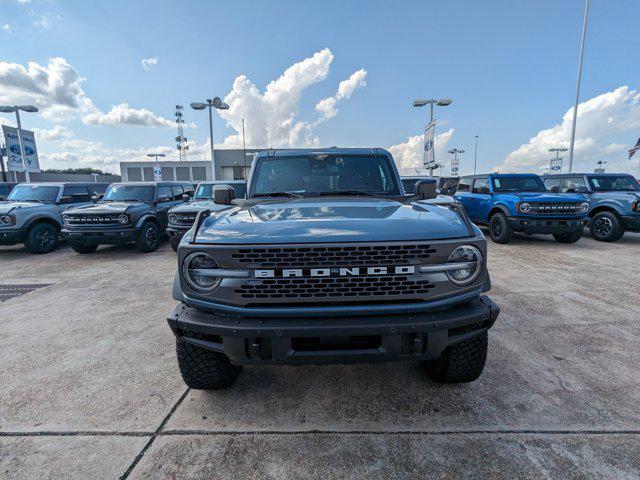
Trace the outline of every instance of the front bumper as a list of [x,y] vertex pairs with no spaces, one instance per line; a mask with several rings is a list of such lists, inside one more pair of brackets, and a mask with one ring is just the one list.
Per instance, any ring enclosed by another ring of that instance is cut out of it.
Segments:
[[636,215],[634,216],[622,216],[622,222],[625,230],[632,231],[637,232],[635,231],[640,231],[640,215]]
[[139,233],[139,229],[134,227],[129,226],[127,227],[122,227],[103,229],[95,228],[71,229],[66,227],[61,230],[61,235],[68,240],[74,240],[86,244],[111,244],[116,245],[135,241]]
[[166,230],[168,235],[172,238],[176,238],[180,241],[185,234],[192,227],[190,226],[180,226],[172,225],[170,224],[167,228]]
[[556,234],[569,233],[574,231],[583,229],[589,222],[588,218],[539,218],[517,217],[508,217],[509,224],[515,231],[522,232],[526,234]]
[[485,295],[473,300],[444,310],[427,313],[357,317],[338,317],[256,318],[223,316],[200,311],[182,304],[177,305],[167,319],[172,330],[178,339],[210,350],[225,354],[234,364],[287,364],[291,365],[375,362],[398,360],[420,360],[438,358],[448,346],[486,332],[494,323],[500,311],[499,307]]
[[27,229],[15,228],[0,228],[0,245],[13,245],[24,242],[27,234]]

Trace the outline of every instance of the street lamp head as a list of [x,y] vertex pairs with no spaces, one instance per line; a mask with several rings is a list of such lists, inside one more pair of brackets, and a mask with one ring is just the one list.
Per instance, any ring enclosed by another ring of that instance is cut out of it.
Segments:
[[21,105],[17,108],[23,111],[33,113],[38,112],[38,108],[32,105]]
[[448,150],[447,153],[454,154],[456,153],[456,149],[450,149],[452,150]]
[[443,99],[438,99],[437,104],[439,106],[447,106],[451,104],[452,102],[452,100],[447,98]]
[[421,107],[427,104],[428,103],[427,100],[423,99],[417,99],[413,101],[412,106],[415,107]]
[[229,109],[229,105],[227,103],[223,102],[220,107],[216,107],[217,109],[222,110],[227,110]]
[[3,113],[11,113],[15,112],[15,107],[13,106],[0,106],[0,112]]
[[194,103],[190,103],[191,108],[195,110],[204,110],[207,106],[205,103],[201,102],[192,102]]
[[221,107],[223,102],[222,101],[220,98],[221,97],[214,97],[214,98],[211,103],[217,109]]

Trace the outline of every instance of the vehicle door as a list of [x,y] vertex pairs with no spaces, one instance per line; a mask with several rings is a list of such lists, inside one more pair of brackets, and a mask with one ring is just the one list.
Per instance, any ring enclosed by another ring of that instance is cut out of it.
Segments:
[[158,186],[156,189],[156,217],[160,223],[162,230],[166,228],[168,221],[168,210],[178,202],[175,201],[174,192],[171,186]]
[[454,195],[460,202],[464,207],[467,214],[471,219],[469,208],[471,208],[472,199],[471,198],[471,183],[473,179],[472,177],[461,177],[458,183],[456,191]]
[[471,198],[473,199],[471,203],[471,210],[470,217],[478,220],[484,222],[488,221],[488,214],[492,205],[492,197],[489,185],[489,178],[485,176],[486,177],[476,177],[473,182],[471,192]]

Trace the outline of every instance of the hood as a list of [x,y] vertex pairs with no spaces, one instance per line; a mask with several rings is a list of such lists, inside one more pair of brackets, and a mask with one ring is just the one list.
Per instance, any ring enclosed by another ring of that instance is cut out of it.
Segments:
[[125,213],[129,208],[142,205],[146,205],[142,202],[98,202],[98,203],[75,207],[67,210],[66,213],[83,214],[96,214]]
[[35,208],[33,207],[41,208],[51,204],[45,204],[38,202],[20,202],[4,201],[0,203],[0,214],[7,214],[16,209],[27,208]]
[[223,205],[215,204],[213,200],[197,200],[176,205],[171,208],[171,213],[192,212],[198,212],[202,210],[208,209],[213,211],[217,211],[228,208],[230,207],[227,205]]
[[560,194],[545,192],[523,192],[515,195],[519,200],[527,202],[542,202],[546,203],[563,202],[584,202],[585,198],[583,195],[571,193]]
[[229,208],[207,218],[198,231],[196,241],[204,243],[245,244],[268,243],[314,243],[388,241],[412,241],[469,237],[468,229],[458,215],[447,208],[420,202],[403,204],[393,200],[370,198],[339,199],[334,197],[330,199],[301,199],[283,200]]

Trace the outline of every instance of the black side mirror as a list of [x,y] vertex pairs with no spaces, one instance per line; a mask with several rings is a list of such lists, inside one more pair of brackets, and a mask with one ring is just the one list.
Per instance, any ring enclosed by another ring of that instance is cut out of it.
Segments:
[[215,204],[226,205],[230,205],[232,201],[235,197],[235,193],[233,188],[227,185],[215,185],[213,193],[214,201]]
[[100,194],[95,194],[91,197],[91,201],[94,203],[96,203],[102,199],[104,195]]
[[555,185],[557,186],[552,186],[550,190],[553,193],[559,193],[559,186]]
[[184,193],[182,196],[183,201],[187,202],[191,199],[191,195],[188,193]]
[[73,203],[73,197],[71,196],[62,196],[59,201],[59,204],[66,204]]
[[7,196],[3,195],[0,195],[0,201],[5,201],[7,200]]
[[423,200],[432,199],[437,197],[436,186],[437,188],[437,181],[434,179],[423,179],[416,182],[415,187],[415,195]]

